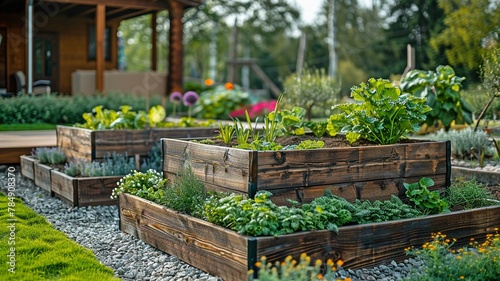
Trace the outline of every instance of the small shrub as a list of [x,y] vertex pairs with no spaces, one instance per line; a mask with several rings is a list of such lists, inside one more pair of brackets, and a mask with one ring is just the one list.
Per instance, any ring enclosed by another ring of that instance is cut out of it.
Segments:
[[441,141],[450,140],[451,144],[451,152],[453,156],[458,159],[474,159],[479,160],[492,157],[496,154],[496,150],[488,134],[481,130],[475,131],[469,127],[459,131],[455,130],[446,131],[442,130],[430,135],[427,137],[432,140],[437,140]]
[[500,256],[500,236],[498,233],[498,228],[495,228],[496,234],[487,234],[485,242],[479,243],[472,238],[468,246],[458,249],[452,248],[456,240],[447,238],[446,235],[441,233],[433,234],[433,240],[424,244],[421,249],[406,248],[407,255],[415,256],[424,262],[424,268],[417,271],[413,271],[405,280],[410,281],[460,280],[483,281],[492,281],[497,280],[500,275],[500,263],[498,259]]
[[327,74],[324,69],[318,70],[304,69],[301,74],[293,74],[286,78],[284,82],[284,91],[287,93],[283,102],[284,108],[291,109],[295,106],[301,107],[306,110],[305,115],[308,121],[314,115],[322,117],[329,115],[332,106],[336,104],[339,98],[340,84],[332,77]]
[[250,94],[246,92],[242,91],[241,87],[229,83],[227,86],[219,86],[200,93],[200,98],[194,110],[195,113],[198,117],[206,119],[229,119],[229,114],[233,111],[243,106],[251,103]]
[[107,176],[120,176],[125,175],[129,173],[136,168],[134,158],[114,152],[105,156],[103,162],[93,161],[92,162],[79,160],[71,161],[65,165],[65,173],[71,176],[96,177]]

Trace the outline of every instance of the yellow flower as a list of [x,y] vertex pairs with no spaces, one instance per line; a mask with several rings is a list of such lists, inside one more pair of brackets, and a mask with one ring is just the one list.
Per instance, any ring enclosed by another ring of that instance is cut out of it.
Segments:
[[465,277],[464,276],[460,276],[460,279],[465,279]]

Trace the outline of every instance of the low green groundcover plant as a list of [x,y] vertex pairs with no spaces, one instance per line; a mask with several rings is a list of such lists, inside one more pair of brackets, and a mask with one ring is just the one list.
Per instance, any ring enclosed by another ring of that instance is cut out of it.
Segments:
[[99,263],[91,251],[80,246],[75,242],[66,237],[63,233],[56,230],[42,217],[27,207],[17,198],[11,200],[4,193],[0,193],[0,235],[2,243],[0,243],[0,261],[1,265],[0,280],[28,280],[32,281],[43,280],[120,280],[113,276],[113,270]]

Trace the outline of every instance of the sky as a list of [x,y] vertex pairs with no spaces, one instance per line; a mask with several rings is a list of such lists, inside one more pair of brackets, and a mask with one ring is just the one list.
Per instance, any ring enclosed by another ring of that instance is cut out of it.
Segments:
[[[316,17],[319,10],[320,10],[321,6],[325,0],[288,0],[293,3],[294,2],[300,8],[302,15],[302,20],[303,20],[305,24],[311,24],[314,22],[314,18]],[[371,0],[359,0],[358,2],[362,5],[367,6],[371,4]]]

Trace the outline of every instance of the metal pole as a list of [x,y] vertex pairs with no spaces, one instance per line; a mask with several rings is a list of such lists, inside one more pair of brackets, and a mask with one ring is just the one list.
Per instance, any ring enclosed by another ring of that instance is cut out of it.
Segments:
[[33,0],[29,0],[28,3],[28,32],[27,36],[28,42],[28,63],[27,84],[27,93],[30,94],[32,93],[33,85],[32,86],[33,78]]

